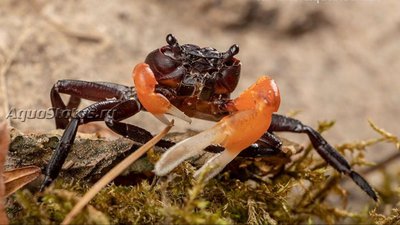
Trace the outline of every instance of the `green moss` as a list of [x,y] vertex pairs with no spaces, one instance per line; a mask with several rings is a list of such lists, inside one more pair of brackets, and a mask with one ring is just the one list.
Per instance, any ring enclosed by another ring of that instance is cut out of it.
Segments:
[[[359,212],[350,211],[346,208],[347,194],[340,185],[341,176],[331,168],[319,157],[313,157],[313,152],[310,146],[283,170],[275,170],[272,174],[262,169],[267,162],[255,159],[246,161],[246,167],[240,169],[246,176],[237,176],[237,171],[233,172],[228,170],[206,183],[191,179],[195,168],[188,163],[184,163],[176,169],[168,176],[155,180],[145,179],[133,186],[119,186],[112,184],[103,189],[90,203],[88,207],[75,219],[74,223],[102,224],[106,223],[115,224],[251,224],[286,224],[323,223],[334,224],[345,220],[356,223],[399,224],[399,208],[392,199],[399,199],[398,190],[389,184],[384,184],[378,189],[383,198],[380,208],[376,206],[366,195],[364,202],[370,204]],[[14,195],[14,203],[8,207],[12,224],[58,224],[72,208],[80,196],[87,191],[89,184],[62,180],[43,193],[32,193],[26,190],[20,191]],[[350,152],[352,156],[351,163],[355,165],[367,165],[363,152],[366,147],[381,142],[390,142],[398,146],[398,141],[395,137],[371,124],[371,125],[382,137],[368,141],[348,143],[339,146],[339,150],[346,153]],[[320,124],[320,132],[334,125],[328,122]],[[388,205],[392,206],[389,213],[382,212]],[[329,198],[334,198],[343,204],[332,203]],[[395,179],[383,171],[384,176],[388,176],[385,180]],[[150,159],[156,157],[150,154]]]
[[[33,195],[27,190],[20,191],[15,194],[15,199],[20,209],[12,217],[11,224],[60,224],[64,218],[76,203],[78,199],[75,193],[62,189],[51,189],[42,194]],[[107,217],[101,212],[95,209],[91,206],[89,206],[73,220],[73,223],[80,224],[108,224],[109,222]]]

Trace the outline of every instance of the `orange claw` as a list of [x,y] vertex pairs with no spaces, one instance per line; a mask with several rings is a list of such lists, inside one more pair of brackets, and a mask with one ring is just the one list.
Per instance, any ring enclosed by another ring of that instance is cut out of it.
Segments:
[[231,115],[226,116],[213,127],[196,135],[177,144],[168,150],[155,165],[155,173],[160,176],[165,175],[178,165],[184,160],[201,153],[201,151],[209,145],[220,145],[224,147],[225,151],[216,155],[212,158],[200,169],[196,172],[195,176],[198,176],[203,170],[209,166],[213,167],[211,171],[206,175],[206,179],[210,179],[218,173],[243,150],[258,140],[268,129],[270,125],[272,117],[272,113],[278,110],[280,102],[280,96],[279,91],[274,81],[267,76],[263,76],[254,84],[234,100],[234,110]]
[[273,79],[263,75],[259,80],[234,100],[235,107],[238,111],[230,115],[223,118],[217,125],[223,126],[225,131],[229,137],[222,144],[227,150],[237,154],[258,140],[268,129],[271,123],[272,113],[278,110],[280,103],[280,97],[279,90]]
[[139,63],[134,69],[132,74],[138,98],[141,103],[146,110],[151,113],[164,123],[168,125],[171,122],[163,115],[167,113],[173,115],[182,119],[190,123],[192,120],[181,111],[171,104],[167,98],[161,94],[155,92],[155,88],[158,83],[156,80],[154,75],[148,64],[144,63]]

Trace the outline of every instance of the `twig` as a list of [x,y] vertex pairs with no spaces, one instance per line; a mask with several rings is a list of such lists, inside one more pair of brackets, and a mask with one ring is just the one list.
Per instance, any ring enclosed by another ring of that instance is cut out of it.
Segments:
[[[28,22],[28,27],[24,29],[24,30],[20,36],[10,54],[7,58],[4,64],[1,68],[0,73],[0,93],[2,93],[3,97],[3,103],[1,107],[3,108],[4,112],[4,114],[5,118],[9,111],[9,106],[7,90],[6,85],[6,79],[5,77],[7,73],[11,67],[17,55],[27,38],[32,32],[32,30],[29,26]],[[10,124],[10,120],[8,118],[6,123]]]
[[135,161],[139,158],[166,135],[173,125],[173,122],[171,125],[167,126],[164,130],[141,147],[136,151],[126,158],[111,170],[96,183],[93,186],[81,199],[75,206],[71,211],[65,218],[62,224],[70,224],[72,220],[100,190],[106,186],[110,182],[114,179]]
[[400,152],[396,152],[380,162],[373,166],[366,169],[361,172],[361,174],[365,175],[365,176],[377,170],[382,169],[386,167],[390,164],[400,159]]

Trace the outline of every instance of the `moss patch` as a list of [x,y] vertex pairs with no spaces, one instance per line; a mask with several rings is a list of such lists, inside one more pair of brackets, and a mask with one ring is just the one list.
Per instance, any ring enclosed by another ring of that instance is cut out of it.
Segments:
[[[376,190],[384,197],[378,207],[365,195],[365,202],[369,204],[365,209],[359,212],[350,211],[346,206],[348,196],[346,190],[340,186],[341,175],[332,169],[319,157],[313,157],[313,150],[308,146],[301,156],[286,165],[285,169],[269,171],[265,170],[267,162],[256,159],[247,159],[240,169],[247,176],[238,176],[236,171],[228,169],[207,183],[193,180],[192,176],[195,170],[194,166],[186,162],[181,165],[166,177],[143,179],[135,185],[130,186],[110,184],[98,194],[73,222],[78,223],[103,224],[210,224],[285,224],[324,223],[333,224],[345,221],[356,223],[399,224],[399,191],[395,186],[384,184]],[[89,184],[85,183],[59,179],[54,185],[43,193],[32,193],[27,190],[18,191],[9,201],[8,211],[12,224],[59,224],[77,201],[88,189]],[[347,143],[337,147],[342,152],[351,153],[352,158],[349,162],[353,165],[370,165],[365,161],[363,150],[368,146],[384,141],[391,141],[398,147],[398,139],[373,125],[382,137],[368,141]],[[333,123],[321,123],[320,132],[330,127]],[[150,161],[157,159],[153,151],[148,157]],[[399,180],[392,177],[386,177],[386,182],[392,179]],[[389,213],[383,210],[390,206]],[[390,175],[383,170],[382,174]]]

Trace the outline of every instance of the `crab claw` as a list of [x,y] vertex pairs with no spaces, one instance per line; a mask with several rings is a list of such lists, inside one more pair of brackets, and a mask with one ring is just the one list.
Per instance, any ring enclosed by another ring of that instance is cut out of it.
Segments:
[[213,157],[195,173],[195,177],[202,173],[207,167],[211,167],[211,171],[205,174],[205,179],[208,180],[217,174],[244,149],[259,139],[268,129],[270,125],[273,112],[276,112],[279,107],[280,101],[279,91],[274,81],[270,77],[263,76],[253,85],[233,101],[234,106],[234,110],[231,115],[226,116],[213,127],[181,142],[172,147],[164,153],[156,164],[154,172],[159,176],[165,175],[185,160],[189,158],[200,154],[204,148],[210,145],[222,145],[225,149],[222,153],[218,154]]
[[162,122],[167,125],[170,125],[171,123],[165,116],[165,114],[169,114],[179,118],[191,124],[191,118],[186,115],[180,110],[170,103],[166,97],[161,94],[155,92],[155,88],[156,84],[158,84],[152,71],[149,66],[145,63],[139,63],[134,69],[133,73],[133,77],[138,98],[140,102],[147,111],[151,113]]

